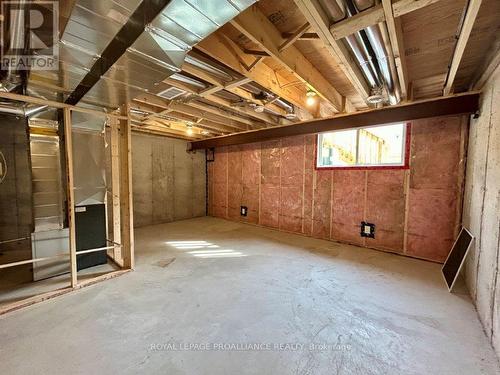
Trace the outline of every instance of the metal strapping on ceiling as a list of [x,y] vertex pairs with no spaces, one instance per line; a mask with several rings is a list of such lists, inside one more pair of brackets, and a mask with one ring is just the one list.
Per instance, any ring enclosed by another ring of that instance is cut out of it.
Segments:
[[[83,103],[115,108],[129,101],[139,94],[147,92],[156,93],[162,90],[161,82],[180,70],[188,51],[197,43],[254,3],[256,0],[172,0],[151,23],[147,25],[144,31],[117,61],[104,73],[93,87],[82,98]],[[101,57],[103,52],[134,13],[141,3],[139,0],[106,0],[97,2],[92,0],[78,0],[74,8],[65,31],[60,42],[60,70],[52,72],[32,72],[28,85],[31,92],[39,96],[54,100],[67,100]]]

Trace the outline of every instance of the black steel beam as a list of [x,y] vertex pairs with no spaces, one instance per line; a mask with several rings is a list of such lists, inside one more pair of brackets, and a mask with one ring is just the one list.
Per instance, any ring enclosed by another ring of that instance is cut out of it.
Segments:
[[145,28],[172,0],[143,0],[128,20],[119,31],[103,52],[100,57],[94,64],[90,70],[66,100],[66,104],[76,105],[92,88],[99,80],[136,40],[144,32]]
[[479,93],[473,92],[451,96],[419,101],[384,108],[339,115],[331,118],[321,119],[281,126],[243,132],[191,142],[189,146],[191,150],[211,148],[215,147],[256,142],[275,139],[290,136],[319,133],[329,131],[392,123],[434,117],[476,113],[479,108]]

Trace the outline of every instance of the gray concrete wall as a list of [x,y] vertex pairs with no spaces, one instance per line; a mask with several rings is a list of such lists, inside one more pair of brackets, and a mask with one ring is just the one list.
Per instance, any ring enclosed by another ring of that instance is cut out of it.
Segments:
[[483,90],[479,119],[471,119],[463,218],[465,226],[470,229],[476,238],[466,263],[466,277],[468,288],[475,303],[486,333],[490,339],[498,355],[500,356],[500,296],[498,272],[499,268],[500,234],[500,109],[500,68],[495,71]]
[[194,153],[186,153],[187,141],[158,136],[134,133],[132,137],[133,190],[134,212],[134,226],[137,227],[168,222],[202,216],[205,215],[206,205],[205,201],[206,189],[205,154],[201,150]]

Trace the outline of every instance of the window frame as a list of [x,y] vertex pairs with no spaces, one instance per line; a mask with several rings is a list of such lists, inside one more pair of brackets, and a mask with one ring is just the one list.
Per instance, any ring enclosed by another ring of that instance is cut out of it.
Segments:
[[329,132],[324,132],[316,134],[315,141],[315,151],[314,166],[315,170],[395,170],[410,169],[411,136],[411,130],[412,126],[410,122],[402,122],[397,122],[385,124],[381,124],[369,126],[365,126],[347,129],[337,129],[339,131],[348,130],[367,129],[371,127],[375,127],[387,125],[392,125],[400,123],[404,125],[404,134],[403,147],[404,155],[402,164],[394,165],[390,164],[386,165],[364,165],[342,166],[318,166],[319,154],[319,139],[321,134],[330,133],[337,130],[333,130]]

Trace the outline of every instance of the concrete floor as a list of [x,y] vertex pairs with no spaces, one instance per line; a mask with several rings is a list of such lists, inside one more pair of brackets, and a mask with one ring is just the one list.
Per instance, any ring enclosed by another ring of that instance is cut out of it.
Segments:
[[[33,282],[12,285],[4,280],[0,276],[0,308],[25,299],[44,293],[58,290],[59,289],[65,288],[71,285],[71,277],[69,273]],[[80,282],[100,276],[119,269],[112,261],[108,260],[109,263],[78,271],[78,281]],[[68,261],[68,269],[69,267],[69,259]]]
[[[498,360],[484,334],[471,301],[465,292],[449,295],[441,278],[439,265],[385,253],[298,236],[212,218],[201,218],[138,229],[136,233],[136,271],[106,282],[0,317],[0,374],[112,373],[215,374],[500,374]],[[223,344],[229,345],[234,350],[225,350]]]

